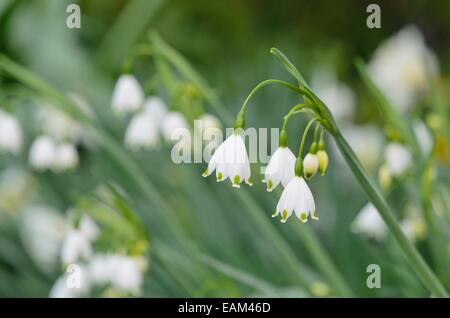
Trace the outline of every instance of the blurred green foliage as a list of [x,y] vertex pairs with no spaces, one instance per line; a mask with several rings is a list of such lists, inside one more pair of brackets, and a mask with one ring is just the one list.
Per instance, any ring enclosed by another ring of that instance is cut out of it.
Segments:
[[[367,60],[382,40],[406,24],[415,24],[424,32],[427,43],[438,55],[442,74],[450,74],[450,1],[378,1],[382,9],[382,29],[370,30],[365,27],[367,1],[246,1],[122,0],[35,0],[31,1],[3,0],[0,4],[0,51],[64,92],[69,91],[82,95],[94,109],[105,133],[121,144],[125,123],[111,115],[110,102],[114,83],[121,72],[126,53],[136,44],[148,41],[148,32],[154,30],[187,60],[212,88],[227,115],[236,113],[251,88],[266,77],[288,78],[270,56],[269,49],[274,46],[282,48],[301,68],[308,79],[316,67],[324,64],[333,66],[341,79],[352,85],[358,95],[357,122],[382,121],[379,113],[352,64],[357,56]],[[139,185],[103,147],[82,150],[80,170],[61,175],[49,172],[32,174],[37,200],[49,204],[62,212],[78,202],[78,198],[93,191],[99,183],[114,182],[126,191],[128,201],[151,239],[149,251],[149,265],[143,296],[204,296],[208,297],[247,296],[296,297],[341,295],[305,246],[305,237],[317,239],[355,296],[429,296],[389,238],[385,243],[373,243],[350,232],[349,224],[367,200],[345,166],[331,164],[327,177],[310,182],[321,216],[320,223],[301,224],[294,220],[283,226],[269,218],[280,194],[269,195],[258,181],[252,189],[236,190],[201,177],[202,164],[176,165],[171,162],[169,144],[160,150],[130,153],[128,159],[142,171],[154,191],[152,198],[142,192]],[[0,218],[0,296],[46,296],[60,272],[44,273],[37,268],[21,243],[17,221],[13,214]],[[270,88],[256,95],[246,120],[256,127],[280,127],[282,117],[295,102],[294,96],[282,90]],[[21,118],[25,132],[27,149],[31,142],[34,99],[10,99],[8,94],[19,86],[10,76],[2,77],[0,96],[4,107]],[[77,2],[82,9],[82,29],[66,29],[66,5]],[[157,72],[153,62],[143,58],[136,61],[133,71],[142,83]],[[368,289],[366,267],[373,262],[383,268],[381,289]],[[17,159],[0,154],[0,169],[5,169],[10,162],[27,167],[27,152]],[[426,258],[431,261],[430,249],[424,241],[417,245]],[[399,190],[391,198],[396,206],[408,195]],[[301,134],[296,125],[290,125],[289,135]],[[444,166],[444,184],[448,185],[450,171]],[[208,101],[203,107],[220,116]]]

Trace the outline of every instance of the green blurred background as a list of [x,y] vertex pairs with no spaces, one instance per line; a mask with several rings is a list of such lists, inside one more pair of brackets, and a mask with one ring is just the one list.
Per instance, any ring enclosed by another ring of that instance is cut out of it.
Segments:
[[[172,164],[169,144],[159,150],[130,153],[127,159],[146,173],[140,176],[152,189],[146,192],[104,148],[80,149],[80,165],[77,170],[62,174],[28,171],[26,150],[18,157],[0,154],[0,169],[4,170],[13,163],[26,170],[31,180],[24,205],[0,218],[0,296],[46,297],[62,270],[60,266],[48,272],[38,267],[23,242],[21,215],[23,207],[31,201],[46,204],[63,213],[102,183],[117,183],[126,193],[123,199],[138,216],[150,240],[147,256],[148,265],[141,297],[221,297],[236,296],[309,297],[313,296],[428,297],[428,293],[415,276],[392,240],[373,242],[350,231],[350,224],[367,200],[346,166],[332,161],[327,176],[310,182],[321,217],[320,222],[303,224],[293,219],[283,225],[270,217],[281,193],[268,194],[259,180],[258,167],[253,167],[255,186],[236,190],[200,176],[205,164]],[[61,90],[79,93],[91,105],[107,133],[120,144],[126,122],[113,116],[110,109],[111,94],[127,53],[134,45],[148,41],[148,32],[155,31],[187,60],[214,90],[227,117],[221,119],[225,128],[231,126],[230,116],[236,113],[249,91],[261,80],[272,78],[291,80],[268,52],[271,47],[281,48],[309,79],[316,68],[327,64],[336,71],[338,78],[351,86],[357,95],[355,122],[381,124],[380,114],[358,76],[353,63],[358,56],[368,60],[381,41],[408,24],[414,24],[423,32],[427,44],[437,55],[444,80],[450,69],[450,1],[376,1],[381,7],[382,29],[368,29],[366,8],[370,1],[283,1],[233,0],[223,1],[191,0],[100,0],[86,1],[36,0],[30,1],[0,0],[0,51]],[[283,116],[296,101],[295,96],[281,89],[269,88],[257,94],[248,112],[247,121],[253,127],[279,127]],[[6,93],[20,86],[9,75],[2,78],[2,105],[19,117],[25,132],[25,144],[29,145],[33,137],[32,118],[35,101],[28,99],[10,99]],[[71,3],[79,3],[82,13],[82,29],[66,28],[66,6]],[[380,264],[382,271],[382,289],[370,289],[366,287],[367,264]],[[132,71],[143,82],[156,72],[151,59],[139,58]],[[394,206],[401,206],[410,194],[400,187],[390,196]],[[425,240],[416,244],[434,269],[437,265],[432,259],[430,250]],[[290,136],[300,135],[301,120],[289,128]],[[448,185],[449,170],[447,161],[443,166],[444,184]],[[221,116],[207,100],[203,106],[208,112]],[[324,254],[316,255],[310,250],[317,250],[317,244],[322,244]],[[318,265],[324,256],[334,268]],[[292,149],[296,149],[295,138],[291,137]]]

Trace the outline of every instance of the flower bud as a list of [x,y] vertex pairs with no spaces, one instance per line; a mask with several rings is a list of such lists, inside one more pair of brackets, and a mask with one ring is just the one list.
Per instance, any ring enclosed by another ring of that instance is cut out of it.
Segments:
[[319,166],[318,167],[319,174],[322,176],[326,173],[327,167],[328,169],[329,159],[327,153],[325,150],[325,145],[323,139],[319,142],[318,150],[319,149],[317,153],[318,161]]
[[319,166],[319,162],[317,154],[317,143],[314,142],[311,146],[309,152],[306,156],[303,161],[304,170],[304,174],[306,179],[309,180],[315,175],[317,171]]

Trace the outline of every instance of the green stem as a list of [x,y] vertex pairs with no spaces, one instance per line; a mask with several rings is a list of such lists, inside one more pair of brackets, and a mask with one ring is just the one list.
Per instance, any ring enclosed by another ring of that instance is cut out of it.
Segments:
[[338,129],[333,136],[339,149],[356,178],[370,200],[377,209],[399,245],[409,263],[423,283],[432,293],[435,297],[449,297],[445,289],[432,271],[414,246],[407,238],[402,231],[391,209],[378,189],[370,179],[353,151]]
[[244,113],[249,101],[255,94],[258,90],[265,86],[273,84],[277,84],[286,87],[291,90],[302,95],[306,93],[301,89],[287,82],[281,80],[273,79],[269,79],[261,82],[257,85],[255,87],[250,93],[245,100],[241,108],[240,113]]
[[284,118],[284,120],[282,126],[282,130],[285,130],[288,122],[290,118],[291,117],[295,114],[300,110],[307,106],[304,104],[298,104],[294,106],[291,109]]
[[301,143],[299,149],[297,158],[302,158],[302,156],[301,156],[303,152],[304,146],[305,141],[309,130],[312,125],[317,119],[318,118],[312,118],[308,123],[306,126],[302,136]]
[[125,58],[124,62],[123,63],[122,69],[124,73],[128,73],[132,71],[133,65],[135,61],[138,57],[147,56],[152,56],[153,54],[153,50],[150,44],[141,44],[132,48]]

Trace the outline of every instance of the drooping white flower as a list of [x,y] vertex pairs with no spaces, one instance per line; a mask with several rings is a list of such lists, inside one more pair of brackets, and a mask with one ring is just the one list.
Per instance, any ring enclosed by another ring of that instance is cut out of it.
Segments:
[[145,101],[144,107],[143,111],[148,114],[151,118],[155,126],[159,128],[162,124],[163,119],[167,113],[168,111],[167,105],[165,103],[162,99],[156,96],[149,96]]
[[313,219],[318,220],[316,213],[314,198],[307,184],[303,178],[296,175],[288,184],[283,191],[273,216],[274,217],[281,215],[281,222],[284,224],[294,211],[297,217],[303,222],[307,222],[309,215]]
[[80,220],[79,225],[79,229],[88,240],[92,242],[93,241],[97,238],[100,232],[100,231],[97,225],[93,219],[88,215],[87,214],[83,214]]
[[393,176],[399,176],[411,167],[412,163],[412,158],[411,154],[407,148],[403,145],[396,142],[392,142],[387,145],[385,152],[385,158],[387,166],[389,170]]
[[87,267],[89,279],[93,285],[105,285],[110,284],[119,289],[137,294],[140,292],[141,287],[143,280],[143,272],[137,258],[118,254],[98,254],[93,256]]
[[22,130],[19,121],[12,115],[0,109],[0,150],[4,150],[16,155],[19,154],[22,148],[23,140]]
[[173,141],[173,136],[177,129],[189,129],[189,126],[185,118],[180,112],[173,111],[166,114],[163,119],[161,127],[161,132],[164,139],[169,142]]
[[21,216],[20,236],[25,249],[40,269],[45,272],[50,273],[55,270],[58,264],[60,249],[67,229],[63,215],[52,208],[44,205],[31,205],[26,206]]
[[56,148],[55,157],[53,166],[56,171],[64,171],[69,170],[74,168],[78,165],[79,161],[78,153],[76,148],[73,144],[69,143],[61,143]]
[[112,108],[115,113],[122,114],[128,112],[133,112],[139,109],[142,105],[144,101],[144,93],[139,83],[133,75],[125,74],[121,75],[116,83],[112,96]]
[[51,137],[57,141],[68,141],[72,142],[77,143],[82,141],[84,137],[84,130],[81,124],[74,120],[67,114],[51,105],[45,103],[41,103],[37,113],[37,120],[39,124],[40,130],[42,134],[47,135]]
[[408,239],[414,242],[418,240],[425,238],[426,228],[424,223],[419,217],[415,216],[410,216],[401,221],[400,225],[401,229]]
[[387,232],[387,227],[376,208],[374,207],[372,203],[367,203],[360,211],[351,226],[352,231],[359,234],[364,234],[374,239],[381,240],[386,236]]
[[49,169],[53,166],[56,154],[56,149],[57,147],[55,141],[50,136],[41,135],[34,140],[31,146],[29,154],[29,162],[32,167],[38,170],[44,170]]
[[381,44],[374,54],[368,66],[368,70],[372,79],[393,105],[403,112],[409,109],[414,103],[419,94],[428,88],[428,77],[435,76],[438,72],[438,67],[437,60],[433,53],[427,48],[422,34],[419,29],[414,26],[407,26]]
[[313,74],[312,81],[312,87],[322,101],[328,106],[336,121],[340,122],[352,119],[355,109],[356,99],[355,94],[351,88],[346,84],[337,80],[336,75],[331,69],[320,69]]
[[149,149],[156,147],[160,143],[159,137],[158,124],[154,121],[150,112],[142,111],[144,112],[139,113],[134,116],[129,124],[125,133],[125,142],[126,146],[134,150],[139,150],[140,148]]
[[244,141],[241,135],[235,132],[230,136],[217,148],[210,161],[206,170],[203,174],[204,178],[209,175],[216,169],[216,175],[217,181],[222,181],[229,178],[233,186],[239,188],[242,181],[245,181],[247,184],[252,185],[250,178],[251,173],[249,160]]
[[274,153],[271,158],[265,170],[265,177],[264,181],[267,185],[267,191],[271,192],[271,191],[277,187],[280,182],[285,188],[291,180],[295,174],[294,172],[296,157],[288,147],[279,147]]
[[432,151],[433,147],[433,138],[432,134],[429,129],[425,124],[423,121],[416,121],[413,126],[413,130],[415,135],[421,151],[424,156],[427,156]]
[[92,249],[91,244],[87,236],[79,229],[70,229],[63,243],[61,254],[61,259],[63,264],[70,264],[75,262],[81,259],[85,259],[89,258],[92,254]]

